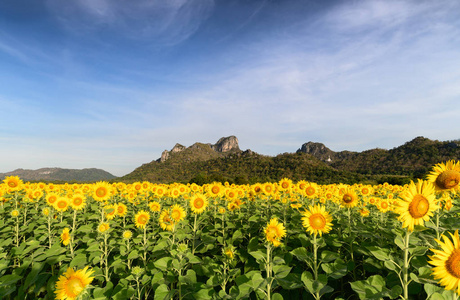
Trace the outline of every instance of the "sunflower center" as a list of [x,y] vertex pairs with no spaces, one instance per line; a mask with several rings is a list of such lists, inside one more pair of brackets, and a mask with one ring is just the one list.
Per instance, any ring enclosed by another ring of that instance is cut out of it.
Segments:
[[51,196],[48,200],[48,202],[52,204],[53,203],[57,200],[57,198],[52,196],[52,198]]
[[177,211],[173,211],[171,215],[173,219],[178,220],[180,217],[180,213]]
[[324,228],[326,224],[326,220],[324,216],[323,215],[319,213],[314,213],[316,214],[311,215],[309,219],[310,226],[314,229],[317,230],[322,229]]
[[61,202],[58,202],[58,207],[61,208],[65,208],[67,205],[67,203],[63,201],[59,201]]
[[384,201],[382,202],[381,203],[381,208],[383,209],[387,209],[388,207],[388,203]]
[[423,196],[419,194],[418,194],[416,195],[415,195],[412,201],[409,205],[409,212],[412,217],[416,219],[425,216],[429,209],[429,203],[427,199]]
[[459,172],[455,170],[447,170],[443,172],[436,178],[436,184],[437,186],[442,188],[443,189],[451,189],[457,186],[460,182],[460,172]]
[[349,203],[353,202],[353,197],[349,194],[345,194],[342,199],[343,201],[344,202],[348,204]]
[[286,182],[283,182],[282,184],[282,188],[287,189],[289,186],[290,185]]
[[452,253],[448,259],[445,264],[446,269],[450,274],[458,279],[460,279],[460,249],[455,249]]
[[78,205],[82,204],[82,199],[80,198],[74,198],[73,203],[75,204],[73,205]]
[[139,215],[138,223],[142,224],[146,224],[148,220],[148,219],[145,215],[141,215],[140,217]]
[[105,188],[101,187],[96,190],[96,195],[99,197],[103,197],[107,194],[107,190]]
[[308,196],[310,196],[314,194],[315,193],[315,189],[312,187],[307,187],[305,191]]
[[204,205],[204,201],[202,200],[204,199],[199,198],[195,199],[194,203],[194,207],[198,209],[202,208]]
[[70,279],[69,279],[66,285],[66,290],[69,296],[74,297],[75,297],[80,294],[83,289],[84,289],[84,285],[80,279],[78,278],[72,278]]
[[16,182],[12,181],[11,181],[8,183],[9,187],[14,188],[17,186]]
[[212,193],[217,194],[219,193],[219,187],[215,186],[213,187],[212,188]]

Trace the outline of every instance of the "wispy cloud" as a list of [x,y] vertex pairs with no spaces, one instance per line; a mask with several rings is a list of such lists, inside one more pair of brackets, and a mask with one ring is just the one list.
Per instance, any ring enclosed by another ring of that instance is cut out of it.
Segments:
[[78,0],[70,2],[64,2],[57,0],[48,0],[48,6],[55,16],[67,29],[76,33],[81,32],[97,34],[101,32],[123,36],[130,39],[155,39],[155,43],[163,45],[172,45],[182,42],[192,35],[207,18],[215,5],[213,0],[174,0],[170,1],[152,0],[129,1],[115,0]]

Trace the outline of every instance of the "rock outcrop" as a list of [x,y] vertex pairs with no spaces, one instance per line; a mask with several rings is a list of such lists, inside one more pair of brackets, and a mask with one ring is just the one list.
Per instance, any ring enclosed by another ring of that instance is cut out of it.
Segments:
[[223,137],[218,140],[216,144],[212,145],[211,146],[212,149],[218,152],[222,152],[223,153],[235,150],[239,151],[238,139],[234,136],[231,136],[227,137]]
[[218,140],[216,144],[212,144],[208,143],[208,144],[195,143],[188,148],[182,145],[177,143],[170,151],[166,150],[163,151],[161,157],[156,161],[163,162],[169,159],[172,153],[176,153],[181,152],[187,149],[192,149],[197,150],[204,146],[209,147],[216,152],[220,153],[237,152],[241,151],[238,144],[238,139],[234,136],[230,136],[228,137],[223,137]]

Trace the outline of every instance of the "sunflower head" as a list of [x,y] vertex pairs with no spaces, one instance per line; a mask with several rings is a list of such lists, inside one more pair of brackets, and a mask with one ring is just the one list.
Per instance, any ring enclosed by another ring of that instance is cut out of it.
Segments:
[[159,212],[161,210],[161,206],[159,202],[155,201],[149,203],[149,207],[152,212]]
[[303,217],[301,218],[302,224],[309,233],[313,235],[320,235],[320,236],[324,233],[328,233],[332,228],[332,218],[329,214],[325,209],[325,207],[320,205],[316,205],[303,213]]
[[277,218],[272,218],[267,224],[265,228],[264,229],[265,236],[267,241],[272,244],[276,247],[280,245],[281,244],[281,240],[285,235],[286,237],[286,232],[285,228],[283,224],[278,222]]
[[206,196],[200,193],[195,193],[190,199],[190,207],[193,213],[200,214],[206,210],[208,203]]
[[7,187],[9,192],[21,190],[24,182],[17,176],[7,176],[3,181]]
[[98,228],[98,232],[101,233],[107,233],[107,232],[110,228],[110,227],[109,223],[103,222],[99,224]]
[[68,228],[64,228],[61,234],[61,241],[64,246],[67,246],[70,242],[71,237],[70,234],[70,229]]
[[168,210],[164,210],[160,213],[159,222],[159,223],[162,229],[165,230],[169,231],[173,231],[175,227],[175,223],[174,219],[171,218],[170,211]]
[[409,231],[413,231],[415,225],[423,225],[424,221],[428,221],[430,217],[439,207],[436,202],[435,189],[432,183],[427,181],[418,180],[417,183],[411,182],[406,191],[403,191],[399,196],[400,198],[394,210],[399,215],[398,219],[403,222],[402,226],[403,228],[407,227]]
[[358,196],[354,189],[350,187],[347,188],[346,187],[340,195],[340,204],[345,207],[350,208],[354,207],[358,205]]
[[86,287],[91,283],[94,278],[95,277],[91,276],[94,271],[92,270],[88,270],[88,267],[83,268],[85,269],[75,271],[73,268],[68,268],[64,274],[60,276],[55,286],[56,290],[56,299],[61,300],[74,300],[85,291]]
[[70,202],[70,200],[66,197],[58,197],[56,201],[55,201],[53,205],[55,209],[59,212],[63,212],[67,210],[69,206]]
[[429,263],[434,266],[432,269],[432,273],[435,279],[448,290],[452,290],[460,296],[460,239],[457,229],[454,234],[449,232],[451,239],[449,239],[446,235],[442,235],[442,240],[444,241],[436,240],[436,241],[441,248],[441,250],[433,249],[430,250],[436,255],[431,256]]
[[186,217],[186,213],[185,211],[180,205],[176,204],[171,207],[171,212],[170,214],[172,219],[176,222],[178,222],[182,220]]
[[133,234],[132,233],[130,230],[125,230],[122,235],[123,237],[123,239],[128,240],[130,240],[131,239]]
[[142,229],[145,227],[148,222],[150,218],[150,214],[146,211],[144,210],[140,210],[135,216],[135,226]]
[[445,163],[440,163],[433,166],[433,169],[427,177],[427,180],[433,183],[437,192],[442,192],[451,190],[455,189],[459,186],[460,182],[460,161],[455,162],[454,160],[450,160]]

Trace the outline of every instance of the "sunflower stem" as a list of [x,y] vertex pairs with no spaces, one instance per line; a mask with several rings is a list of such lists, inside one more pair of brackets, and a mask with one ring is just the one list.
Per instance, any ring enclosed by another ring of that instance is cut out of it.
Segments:
[[[313,238],[314,261],[313,265],[314,269],[314,280],[317,281],[318,279],[318,267],[319,269],[318,263],[317,254],[319,246],[318,247],[317,239],[317,235],[315,234],[314,233]],[[317,291],[314,296],[317,300],[321,298],[319,291]]]
[[195,248],[196,231],[197,227],[197,215],[195,212],[194,219],[193,233],[192,248],[192,253],[194,256]]
[[272,247],[270,243],[267,246],[267,256],[266,267],[267,289],[266,293],[267,297],[267,300],[271,300],[271,286],[272,280],[271,282],[272,265],[272,261],[271,257],[272,251]]
[[405,239],[404,244],[404,256],[403,275],[403,283],[402,281],[404,295],[404,299],[406,300],[410,299],[408,297],[408,288],[409,282],[408,284],[408,279],[409,271],[408,273],[409,265],[409,249],[410,231],[406,231]]

